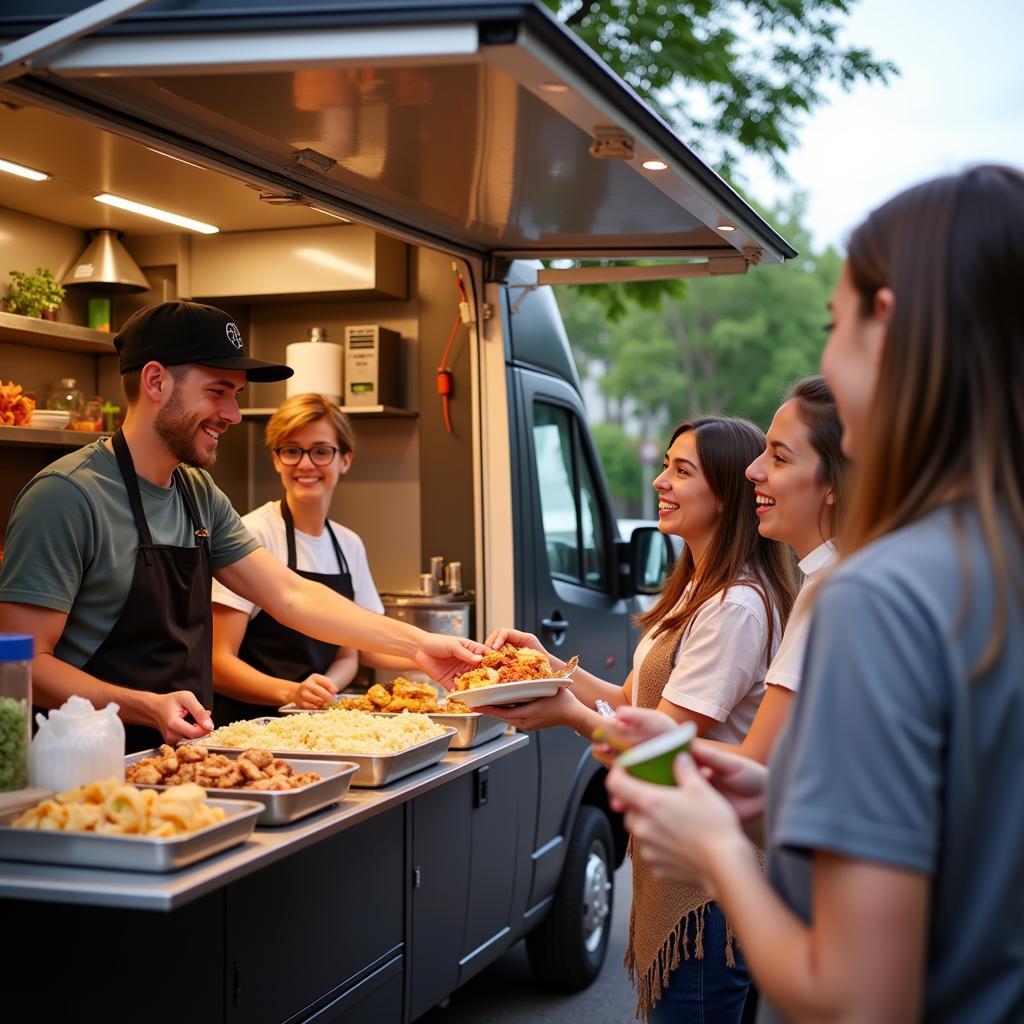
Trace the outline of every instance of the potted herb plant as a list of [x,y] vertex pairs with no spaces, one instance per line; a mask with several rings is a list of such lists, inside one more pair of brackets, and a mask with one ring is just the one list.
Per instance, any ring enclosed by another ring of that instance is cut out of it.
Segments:
[[6,299],[6,307],[10,312],[33,317],[48,319],[55,319],[55,313],[65,295],[65,290],[56,279],[50,270],[38,266],[33,274],[15,270],[10,271],[11,282]]

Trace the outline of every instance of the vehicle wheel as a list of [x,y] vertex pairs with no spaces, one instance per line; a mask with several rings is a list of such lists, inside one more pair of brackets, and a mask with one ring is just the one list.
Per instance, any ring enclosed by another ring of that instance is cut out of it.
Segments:
[[597,975],[605,959],[610,931],[613,894],[613,837],[607,817],[599,808],[583,804],[578,811],[572,830],[561,877],[548,913],[543,920],[526,938],[528,960],[535,976],[549,986],[566,991],[578,991],[588,986]]

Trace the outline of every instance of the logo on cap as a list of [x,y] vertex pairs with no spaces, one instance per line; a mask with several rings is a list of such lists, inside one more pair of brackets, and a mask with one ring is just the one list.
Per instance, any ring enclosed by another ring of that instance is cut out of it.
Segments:
[[241,332],[235,323],[229,322],[225,327],[227,338],[236,349],[241,350],[243,346]]

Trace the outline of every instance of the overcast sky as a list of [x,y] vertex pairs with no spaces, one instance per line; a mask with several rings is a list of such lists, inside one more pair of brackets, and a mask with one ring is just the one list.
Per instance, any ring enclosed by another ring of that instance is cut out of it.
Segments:
[[[872,207],[909,184],[981,161],[1010,163],[1024,169],[1024,0],[860,0],[850,17],[845,37],[850,44],[869,47],[877,57],[892,59],[903,72],[888,85],[858,85],[848,94],[830,87],[831,102],[809,118],[787,163],[794,185],[810,193],[809,225],[818,244],[841,244],[846,235]],[[766,169],[750,164],[743,167],[753,196],[768,204],[793,185],[780,185]]]

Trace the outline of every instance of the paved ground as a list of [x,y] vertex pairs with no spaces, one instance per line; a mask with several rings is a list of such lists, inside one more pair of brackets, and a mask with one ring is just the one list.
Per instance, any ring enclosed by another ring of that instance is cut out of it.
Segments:
[[633,1020],[634,995],[623,966],[631,895],[630,867],[627,861],[616,873],[613,923],[607,957],[599,978],[585,991],[571,995],[549,992],[539,987],[528,967],[524,944],[520,942],[492,965],[454,994],[446,1007],[438,1007],[419,1019],[419,1024],[631,1024]]

